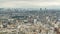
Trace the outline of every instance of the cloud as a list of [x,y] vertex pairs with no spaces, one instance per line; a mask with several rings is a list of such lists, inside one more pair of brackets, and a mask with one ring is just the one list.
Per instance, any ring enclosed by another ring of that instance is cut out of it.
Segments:
[[[54,0],[5,0],[4,3],[3,0],[2,0],[2,2],[0,2],[0,7],[9,7],[9,8],[12,8],[12,7],[43,7],[44,6],[46,7],[46,6],[60,6],[60,3],[59,0],[56,0],[54,1]],[[1,1],[1,0],[0,0]]]
[[60,1],[60,0],[0,0],[1,1],[39,1],[42,2],[40,1],[45,2],[47,1],[48,2],[52,1],[50,2],[55,1]]

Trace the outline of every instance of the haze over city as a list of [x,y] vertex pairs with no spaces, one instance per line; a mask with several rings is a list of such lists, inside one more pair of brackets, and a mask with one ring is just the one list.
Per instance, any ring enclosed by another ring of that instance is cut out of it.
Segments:
[[60,0],[0,0],[0,34],[60,34]]

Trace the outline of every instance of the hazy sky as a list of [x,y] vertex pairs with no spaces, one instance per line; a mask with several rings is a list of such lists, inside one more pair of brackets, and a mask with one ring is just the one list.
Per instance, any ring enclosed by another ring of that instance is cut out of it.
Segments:
[[60,0],[0,0],[0,7],[6,8],[10,8],[14,7],[12,8],[16,7],[20,8],[18,7],[24,7],[22,8],[27,7],[51,7],[55,8],[53,7],[59,8],[60,6]]

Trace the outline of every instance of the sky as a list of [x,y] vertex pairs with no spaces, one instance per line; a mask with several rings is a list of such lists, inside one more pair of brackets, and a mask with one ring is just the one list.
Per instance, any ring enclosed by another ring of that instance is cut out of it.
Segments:
[[44,8],[42,7],[51,8],[60,8],[60,0],[0,0],[0,8],[28,8],[26,7],[32,8],[30,7],[37,8],[35,7],[40,8],[38,7]]

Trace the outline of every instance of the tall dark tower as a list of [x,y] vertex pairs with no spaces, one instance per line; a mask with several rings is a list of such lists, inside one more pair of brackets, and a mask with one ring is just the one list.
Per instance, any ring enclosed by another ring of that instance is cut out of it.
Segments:
[[42,8],[40,8],[40,11],[42,11]]
[[46,11],[46,8],[45,9]]
[[47,13],[47,9],[45,7],[44,13],[46,14]]

